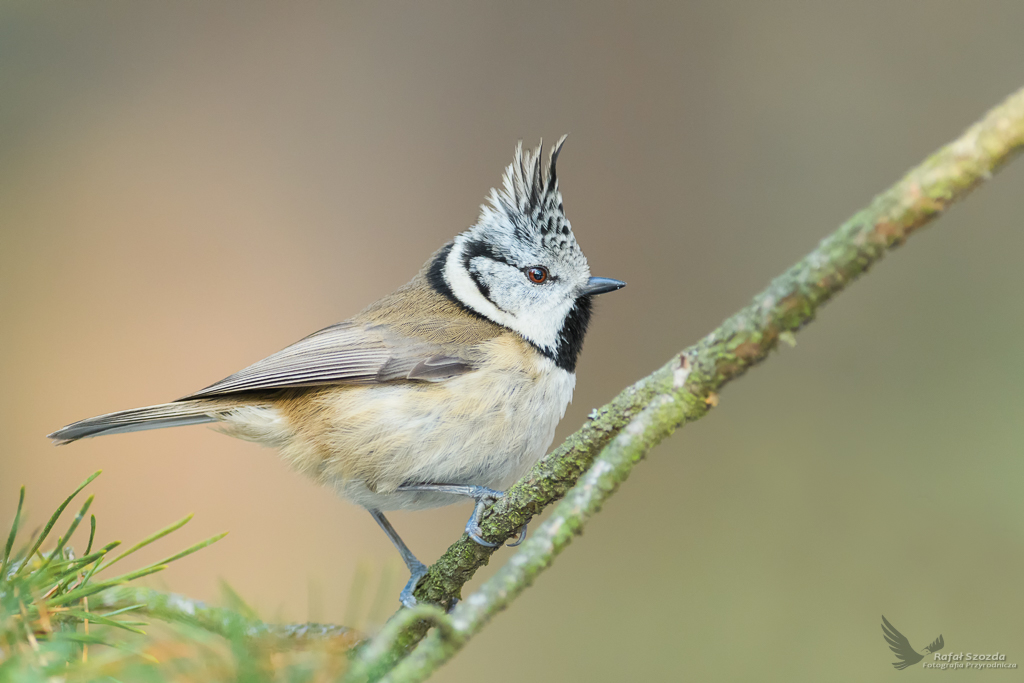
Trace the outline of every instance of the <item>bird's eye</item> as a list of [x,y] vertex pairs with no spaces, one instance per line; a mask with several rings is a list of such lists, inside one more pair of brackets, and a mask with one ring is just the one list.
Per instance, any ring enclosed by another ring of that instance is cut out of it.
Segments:
[[540,266],[536,266],[526,269],[526,274],[530,281],[536,284],[543,284],[548,278],[548,272],[546,268]]

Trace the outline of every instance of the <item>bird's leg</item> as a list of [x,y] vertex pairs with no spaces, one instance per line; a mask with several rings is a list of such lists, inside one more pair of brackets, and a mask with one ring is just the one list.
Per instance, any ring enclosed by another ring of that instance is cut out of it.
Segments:
[[[465,527],[465,531],[471,540],[484,547],[497,547],[501,544],[490,543],[482,538],[482,530],[480,524],[482,515],[486,508],[505,495],[504,492],[480,486],[441,484],[403,484],[398,487],[398,491],[421,491],[443,493],[465,496],[471,498],[475,501],[474,510]],[[515,541],[508,544],[511,548],[520,544],[525,540],[528,525],[523,525],[519,530],[519,535]]]
[[412,595],[419,581],[427,572],[428,568],[415,557],[380,510],[369,509],[368,511],[389,538],[400,554],[407,566],[412,576],[400,594],[400,601],[403,606],[410,608],[416,605],[418,600]]

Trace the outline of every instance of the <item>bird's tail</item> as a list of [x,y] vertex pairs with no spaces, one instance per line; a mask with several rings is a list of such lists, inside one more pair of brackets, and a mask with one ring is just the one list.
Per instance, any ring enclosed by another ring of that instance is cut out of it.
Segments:
[[220,399],[195,399],[128,410],[97,416],[71,424],[48,435],[56,445],[63,445],[84,438],[103,435],[215,422],[232,409],[237,407],[237,403]]

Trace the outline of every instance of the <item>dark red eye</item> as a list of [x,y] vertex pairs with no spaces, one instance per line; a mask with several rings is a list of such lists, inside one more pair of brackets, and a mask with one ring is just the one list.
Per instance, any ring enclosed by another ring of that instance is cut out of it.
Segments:
[[546,268],[538,266],[526,269],[526,273],[530,281],[536,284],[543,284],[548,278],[548,272]]

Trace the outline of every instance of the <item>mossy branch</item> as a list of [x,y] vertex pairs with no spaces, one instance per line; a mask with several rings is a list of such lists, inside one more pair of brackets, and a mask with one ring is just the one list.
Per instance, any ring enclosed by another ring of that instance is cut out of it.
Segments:
[[[717,393],[723,386],[766,358],[780,340],[792,342],[794,334],[814,318],[817,309],[911,235],[990,176],[1024,147],[1024,88],[1009,97],[956,140],[939,150],[824,239],[817,248],[775,280],[748,305],[695,345],[674,356],[664,366],[620,393],[612,402],[591,414],[590,421],[538,464],[487,512],[483,525],[486,539],[502,543],[545,507],[565,496],[551,516],[491,580],[454,609],[444,631],[424,635],[437,620],[406,618],[399,611],[397,628],[387,628],[362,652],[363,662],[351,672],[353,680],[385,677],[390,681],[421,681],[459,650],[491,617],[510,603],[567,545],[649,450],[686,423],[697,420],[718,403]],[[414,592],[419,601],[450,607],[463,586],[494,552],[462,537],[436,562]]]

